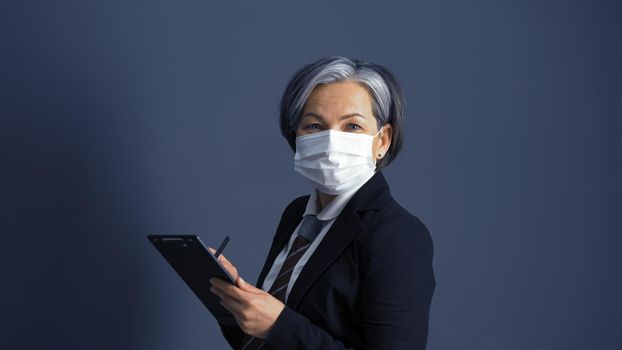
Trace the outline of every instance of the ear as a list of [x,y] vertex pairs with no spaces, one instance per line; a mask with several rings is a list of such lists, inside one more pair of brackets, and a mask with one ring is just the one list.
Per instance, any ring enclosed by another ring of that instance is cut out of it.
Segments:
[[392,126],[390,123],[388,123],[384,125],[382,130],[380,136],[378,147],[378,154],[375,156],[378,156],[378,159],[383,158],[386,154],[391,144],[392,136],[393,131]]

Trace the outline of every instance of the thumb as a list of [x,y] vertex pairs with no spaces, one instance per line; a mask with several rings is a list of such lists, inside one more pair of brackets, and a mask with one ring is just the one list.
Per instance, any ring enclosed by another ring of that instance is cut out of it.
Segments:
[[254,286],[253,286],[245,281],[241,276],[238,276],[238,286],[242,289],[250,291],[255,289]]

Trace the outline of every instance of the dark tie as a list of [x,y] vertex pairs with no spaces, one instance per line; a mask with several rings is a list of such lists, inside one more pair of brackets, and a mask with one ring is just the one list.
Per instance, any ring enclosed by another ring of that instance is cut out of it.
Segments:
[[[308,248],[321,229],[323,224],[322,220],[317,219],[315,215],[309,214],[304,217],[298,232],[298,236],[294,241],[282,266],[269,291],[274,297],[285,303],[285,297],[290,278],[294,268],[301,257]],[[241,350],[256,350],[261,348],[265,345],[263,339],[254,337],[244,334]]]

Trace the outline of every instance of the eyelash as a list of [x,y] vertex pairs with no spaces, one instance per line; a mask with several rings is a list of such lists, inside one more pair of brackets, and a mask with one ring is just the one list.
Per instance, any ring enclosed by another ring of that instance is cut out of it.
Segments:
[[[311,123],[304,127],[304,129],[315,129],[316,125],[318,127],[322,127],[317,123]],[[346,127],[354,126],[356,128],[351,128],[354,130],[360,130],[364,129],[362,127],[358,125],[353,123],[349,123]]]

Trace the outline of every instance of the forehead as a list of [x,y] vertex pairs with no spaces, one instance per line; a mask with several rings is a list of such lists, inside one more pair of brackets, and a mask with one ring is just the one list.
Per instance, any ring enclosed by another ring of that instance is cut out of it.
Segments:
[[358,82],[349,81],[334,83],[320,84],[313,89],[306,102],[304,110],[307,111],[314,109],[362,110],[371,111],[372,104],[371,100],[371,96],[367,88]]

